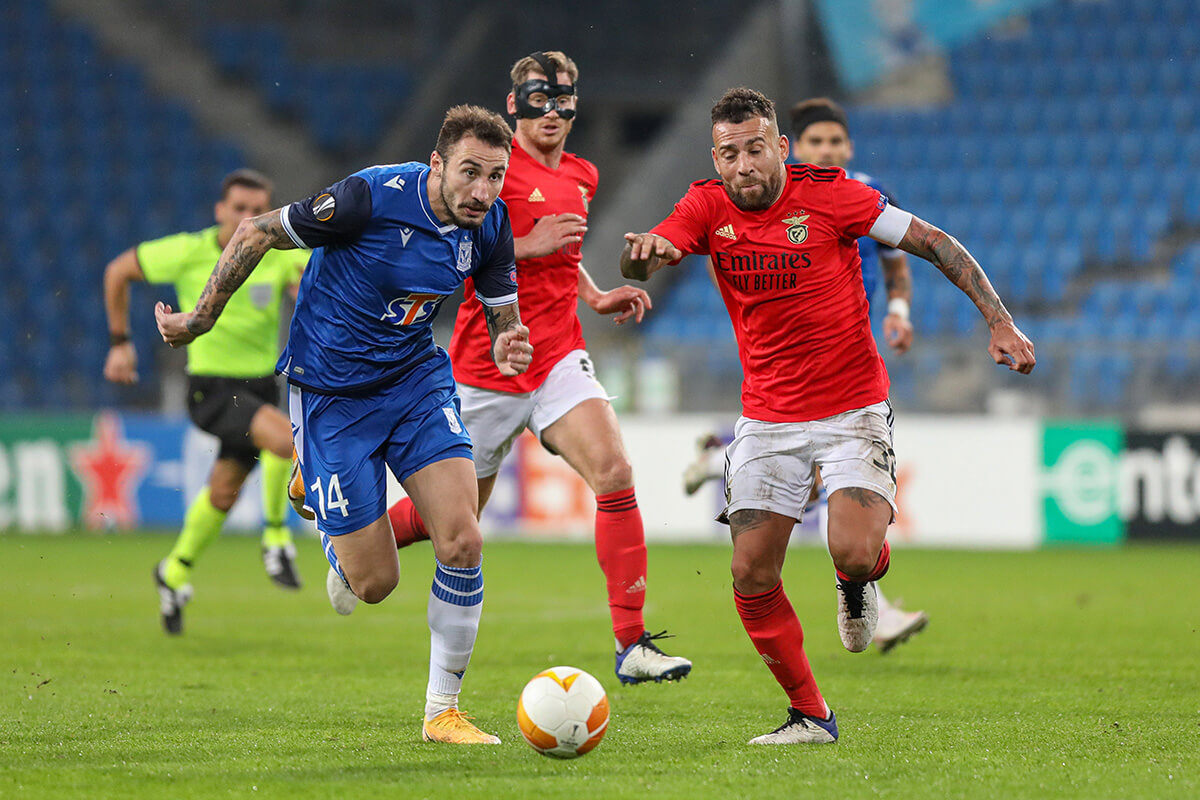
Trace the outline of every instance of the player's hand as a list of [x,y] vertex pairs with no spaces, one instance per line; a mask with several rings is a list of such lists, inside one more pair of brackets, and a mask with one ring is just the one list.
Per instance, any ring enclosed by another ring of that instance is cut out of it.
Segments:
[[187,325],[189,319],[193,316],[191,312],[185,313],[172,313],[172,307],[160,301],[155,305],[155,317],[158,329],[164,341],[172,347],[184,346],[193,342],[197,335],[190,332]]
[[629,257],[631,261],[638,262],[647,261],[653,257],[668,261],[674,261],[682,258],[684,254],[669,241],[663,237],[648,233],[636,234],[627,232],[623,237],[632,247]]
[[500,333],[495,340],[493,351],[493,356],[496,364],[501,374],[509,377],[518,375],[527,371],[532,360],[533,347],[529,342],[529,329],[523,325],[518,325]]
[[1036,363],[1033,344],[1011,321],[997,323],[992,329],[988,351],[997,364],[1006,365],[1012,370],[1029,375]]
[[884,318],[883,325],[884,337],[890,347],[898,353],[905,353],[911,348],[914,337],[913,326],[909,320],[898,314],[889,314]]
[[647,309],[652,308],[652,302],[647,292],[640,288],[625,285],[606,292],[600,292],[589,304],[593,310],[602,315],[615,314],[614,321],[618,325],[622,324],[632,318],[637,323],[641,322]]
[[104,367],[104,376],[109,382],[124,384],[134,384],[138,382],[137,363],[136,351],[132,342],[128,341],[110,347]]
[[531,231],[516,241],[519,259],[541,257],[553,253],[570,244],[580,243],[587,230],[586,219],[580,215],[571,213],[544,216],[538,219]]

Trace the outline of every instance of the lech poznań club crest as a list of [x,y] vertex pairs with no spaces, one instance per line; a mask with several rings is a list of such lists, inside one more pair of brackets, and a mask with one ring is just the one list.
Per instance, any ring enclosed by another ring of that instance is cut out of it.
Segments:
[[465,238],[460,240],[458,252],[457,265],[458,270],[465,273],[470,271],[472,264],[472,254],[473,244],[470,238]]
[[803,223],[811,216],[807,214],[799,214],[781,220],[786,225],[788,225],[787,234],[789,241],[798,245],[806,241],[808,234],[808,227]]

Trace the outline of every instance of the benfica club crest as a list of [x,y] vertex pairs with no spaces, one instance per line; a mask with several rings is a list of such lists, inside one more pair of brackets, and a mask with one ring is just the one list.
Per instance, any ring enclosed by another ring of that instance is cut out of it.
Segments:
[[808,238],[808,227],[804,224],[810,215],[806,214],[798,214],[781,220],[787,227],[787,235],[790,242],[798,245],[803,243]]

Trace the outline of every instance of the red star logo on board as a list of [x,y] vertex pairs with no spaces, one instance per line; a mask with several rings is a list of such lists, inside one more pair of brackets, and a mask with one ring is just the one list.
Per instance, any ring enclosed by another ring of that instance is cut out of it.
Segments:
[[94,419],[92,440],[85,444],[75,444],[70,449],[70,461],[84,488],[83,521],[89,528],[133,528],[139,519],[136,497],[137,488],[151,459],[149,448],[139,444],[132,444],[126,440],[119,417],[111,412],[100,412]]

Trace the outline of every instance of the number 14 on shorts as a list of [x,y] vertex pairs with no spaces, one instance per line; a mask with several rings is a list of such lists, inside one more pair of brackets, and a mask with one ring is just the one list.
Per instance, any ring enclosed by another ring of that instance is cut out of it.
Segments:
[[340,511],[343,518],[348,516],[348,502],[342,494],[338,473],[333,473],[329,478],[327,496],[319,475],[316,480],[309,488],[310,493],[315,493],[317,500],[317,508],[323,519],[328,519],[328,512],[335,511]]

